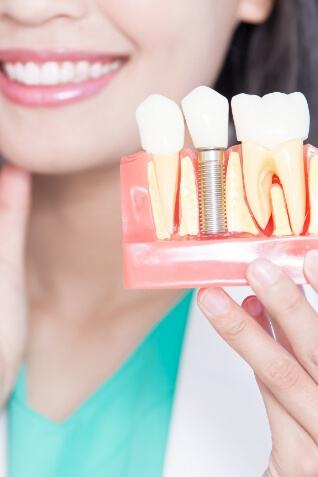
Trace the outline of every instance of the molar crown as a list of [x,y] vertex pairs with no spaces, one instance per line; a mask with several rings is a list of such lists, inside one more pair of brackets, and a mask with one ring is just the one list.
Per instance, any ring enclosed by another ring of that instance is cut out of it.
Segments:
[[216,91],[206,86],[199,86],[189,93],[182,101],[182,107],[189,129],[193,142],[196,148],[214,149],[215,148],[227,148],[228,144],[228,131],[229,109],[229,104],[227,99]]
[[258,144],[271,149],[281,143],[294,139],[300,139],[304,140],[308,137],[310,121],[310,115],[307,101],[304,95],[299,92],[288,94],[274,92],[261,97],[256,95],[240,94],[232,98],[232,108],[238,142],[252,141]]
[[185,127],[184,120],[181,110],[177,104],[168,98],[158,94],[153,94],[144,100],[139,106],[136,111],[136,119],[138,124],[142,146],[145,151],[154,154],[160,154],[169,155],[178,152],[183,148],[184,142]]

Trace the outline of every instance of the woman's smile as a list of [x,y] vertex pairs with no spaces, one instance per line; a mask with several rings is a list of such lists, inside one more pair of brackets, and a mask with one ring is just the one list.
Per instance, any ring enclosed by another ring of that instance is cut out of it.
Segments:
[[74,52],[17,50],[0,51],[1,68],[0,75],[0,88],[7,99],[24,106],[35,107],[59,106],[64,104],[82,100],[96,94],[110,83],[128,60],[128,56],[123,55]]

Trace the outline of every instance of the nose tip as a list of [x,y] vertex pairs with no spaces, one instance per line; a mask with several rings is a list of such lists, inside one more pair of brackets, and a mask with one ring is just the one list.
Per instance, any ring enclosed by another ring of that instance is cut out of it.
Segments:
[[83,0],[0,0],[0,16],[4,16],[13,21],[27,25],[34,26],[45,23],[56,17],[62,17],[81,18],[85,13],[85,5],[87,2]]

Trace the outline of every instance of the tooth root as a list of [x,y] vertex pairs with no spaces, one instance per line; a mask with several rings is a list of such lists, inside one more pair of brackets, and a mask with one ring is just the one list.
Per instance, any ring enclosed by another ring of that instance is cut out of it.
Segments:
[[159,195],[166,224],[167,229],[169,234],[172,235],[174,231],[174,224],[175,206],[177,186],[178,177],[179,153],[168,155],[153,155],[153,159],[158,188]]
[[226,177],[226,200],[227,218],[228,232],[240,232],[238,233],[246,232],[255,235],[259,234],[258,230],[253,221],[245,201],[244,192],[241,163],[239,155],[237,152],[231,152],[228,162]]
[[270,193],[272,182],[273,173],[267,149],[250,141],[242,143],[243,163],[244,182],[247,200],[254,217],[261,229],[265,229],[271,216],[271,206]]
[[274,184],[271,189],[271,195],[273,215],[274,225],[274,229],[273,236],[285,236],[292,235],[292,231],[289,223],[289,219],[286,206],[283,189],[279,184]]
[[252,212],[256,220],[263,230],[266,226],[271,214],[271,205],[270,194],[273,174],[277,174],[281,182],[283,188],[288,210],[292,232],[296,235],[300,235],[303,230],[305,218],[306,202],[306,189],[303,154],[303,145],[302,140],[292,140],[278,145],[273,149],[268,149],[248,141],[242,144],[243,156],[244,181],[247,199]]
[[180,206],[181,218],[179,232],[180,237],[188,235],[197,236],[199,232],[199,212],[196,179],[194,168],[191,158],[187,156],[181,159],[181,170],[180,193]]
[[156,235],[159,240],[169,239],[170,237],[167,228],[165,219],[162,208],[155,171],[153,162],[151,160],[148,164],[148,178],[149,190],[152,208],[153,217],[156,231]]
[[309,174],[309,187],[310,209],[310,223],[308,233],[314,235],[318,235],[318,156],[313,156],[310,161]]
[[292,140],[279,145],[275,148],[274,153],[275,171],[279,178],[283,188],[288,210],[291,227],[294,234],[299,235],[302,233],[304,225],[306,209],[306,188],[304,164],[303,153],[303,142],[300,140]]

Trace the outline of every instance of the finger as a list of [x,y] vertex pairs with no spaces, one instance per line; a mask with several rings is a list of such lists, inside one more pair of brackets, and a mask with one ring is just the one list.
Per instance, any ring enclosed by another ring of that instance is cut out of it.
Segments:
[[[286,410],[278,401],[266,385],[256,376],[256,380],[258,384],[264,403],[271,431],[272,441],[272,448],[271,465],[276,471],[280,470],[279,475],[285,475],[289,477],[298,477],[306,475],[309,468],[317,470],[318,455],[317,446],[313,439],[306,431]],[[279,462],[279,470],[277,467]]]
[[247,273],[247,277],[250,284],[258,297],[268,311],[272,319],[272,323],[277,323],[279,329],[285,333],[295,355],[299,361],[318,384],[318,317],[302,292],[291,279],[272,263],[265,260],[256,260],[249,267]]
[[[270,467],[272,470],[272,475],[281,474],[291,477],[298,477],[307,474],[308,469],[317,469],[318,455],[317,447],[314,441],[306,431],[287,411],[279,402],[265,384],[255,375],[264,403],[271,431],[272,441],[272,450],[270,462]],[[250,296],[243,301],[242,305],[243,309],[259,323],[268,334],[272,335],[272,329],[271,324],[265,309],[256,296]],[[285,334],[282,330],[282,337],[285,349],[290,346]]]
[[3,166],[0,175],[0,261],[8,265],[16,267],[20,265],[23,259],[25,238],[25,227],[29,209],[30,201],[30,177],[29,173],[12,165],[7,164]]
[[261,326],[240,307],[221,289],[206,289],[199,292],[198,299],[199,306],[217,331],[240,356],[248,362],[262,382],[267,386],[282,405],[309,434],[318,444],[318,392],[317,385],[301,366],[285,349],[263,330]]
[[318,292],[318,250],[311,250],[306,254],[304,264],[304,273],[308,281],[314,289]]
[[268,332],[273,337],[273,332],[270,321],[266,313],[266,311],[262,304],[255,295],[251,295],[246,298],[242,303],[242,308],[260,324],[264,330]]
[[[306,431],[286,410],[279,402],[265,384],[255,375],[264,403],[271,431],[272,441],[272,446],[271,467],[277,470],[275,455],[279,455],[279,465],[284,475],[291,477],[298,477],[301,475],[307,475],[304,471],[304,457],[307,465],[310,457],[314,461],[316,466],[318,456],[316,444],[311,437]],[[249,296],[242,302],[242,308],[260,324],[266,332],[273,336],[271,324],[265,309],[256,296]],[[283,332],[283,338],[285,341],[286,337]],[[303,459],[298,457],[303,455]]]
[[262,304],[255,295],[253,295],[248,297],[243,301],[242,306],[245,311],[255,319],[264,329],[290,353],[294,355],[292,348],[288,339],[286,335],[280,326],[276,323],[273,324],[266,310]]

